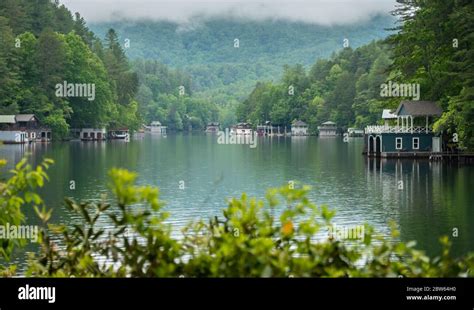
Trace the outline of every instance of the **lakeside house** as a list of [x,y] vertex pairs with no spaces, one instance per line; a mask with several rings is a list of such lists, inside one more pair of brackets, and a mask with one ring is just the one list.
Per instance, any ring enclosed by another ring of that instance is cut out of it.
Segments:
[[150,133],[157,134],[166,135],[167,128],[166,126],[162,126],[161,122],[157,121],[152,121],[150,125],[151,126],[145,126],[146,130],[152,132]]
[[0,115],[0,142],[7,144],[21,144],[29,142],[26,136],[26,132],[19,130],[18,125],[16,121],[15,115]]
[[220,129],[220,123],[216,122],[211,122],[207,124],[205,132],[208,133],[217,133]]
[[352,128],[348,128],[347,133],[349,137],[363,137],[364,135],[364,130],[362,129]]
[[107,137],[106,130],[105,128],[74,128],[70,130],[70,131],[72,135],[75,139],[79,139],[82,141],[105,141]]
[[294,136],[307,136],[308,134],[308,125],[304,122],[300,120],[296,120],[292,123],[291,130],[291,135]]
[[105,141],[106,139],[106,129],[104,128],[82,128],[81,130],[81,134],[80,136],[82,141]]
[[18,128],[16,121],[15,115],[0,115],[0,130],[3,131],[17,130]]
[[130,137],[128,128],[120,128],[116,129],[112,129],[108,131],[108,138],[114,140],[124,140]]
[[43,126],[41,124],[37,117],[33,114],[16,114],[16,120],[18,124],[19,129],[27,133],[27,137],[30,141],[35,142],[33,141],[40,142],[49,142],[52,138],[52,134],[51,129]]
[[[434,135],[430,127],[430,122],[433,118],[441,116],[442,112],[441,108],[434,102],[428,101],[402,101],[394,113],[384,110],[382,116],[385,121],[384,125],[367,126],[365,129],[365,135],[366,153],[368,156],[381,157],[428,157],[433,153],[441,152],[441,138]],[[396,124],[390,126],[390,121],[394,123],[396,117]]]
[[0,115],[0,141],[4,143],[15,143],[38,142],[47,142],[51,141],[52,137],[51,129],[43,126],[41,124],[37,117],[33,114],[19,114],[15,115]]
[[288,134],[287,130],[287,126],[286,126],[282,124],[273,124],[269,121],[267,121],[263,124],[259,125],[257,125],[257,134],[260,136],[287,136]]
[[337,124],[331,121],[328,121],[323,123],[322,122],[321,126],[318,126],[319,136],[322,137],[333,137],[337,135]]
[[253,131],[250,123],[249,123],[241,122],[243,123],[239,123],[236,125],[231,127],[230,134],[241,135],[252,135]]
[[274,124],[273,123],[272,128],[273,135],[280,136],[286,136],[288,135],[287,126],[283,124]]

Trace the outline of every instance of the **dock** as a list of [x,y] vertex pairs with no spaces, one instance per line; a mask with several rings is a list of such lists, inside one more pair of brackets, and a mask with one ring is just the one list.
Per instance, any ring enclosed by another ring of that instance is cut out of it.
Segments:
[[470,152],[407,152],[396,152],[384,153],[377,156],[373,154],[368,154],[366,149],[361,153],[370,158],[400,159],[429,159],[429,161],[450,162],[455,162],[465,164],[474,164],[474,153]]

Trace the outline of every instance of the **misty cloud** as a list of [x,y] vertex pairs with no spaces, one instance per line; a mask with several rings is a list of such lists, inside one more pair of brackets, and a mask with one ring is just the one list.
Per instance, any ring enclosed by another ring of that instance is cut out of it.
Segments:
[[65,0],[61,1],[73,12],[79,12],[89,22],[111,21],[124,18],[132,20],[145,19],[170,21],[185,24],[197,20],[217,17],[256,20],[283,20],[304,22],[325,25],[333,25],[350,24],[367,20],[377,14],[385,14],[394,9],[395,0],[301,0],[297,1],[267,0],[256,1],[252,0],[209,0],[205,1],[193,0],[170,0],[166,1],[156,0]]

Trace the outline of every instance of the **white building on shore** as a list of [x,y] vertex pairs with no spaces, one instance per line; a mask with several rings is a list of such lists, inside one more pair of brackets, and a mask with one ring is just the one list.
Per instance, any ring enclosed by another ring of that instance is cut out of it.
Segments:
[[321,126],[318,127],[319,135],[321,137],[332,137],[337,135],[337,124],[331,121],[326,121],[328,122],[324,122]]
[[294,136],[307,136],[308,134],[308,126],[305,122],[298,120],[297,120],[293,122],[291,128],[291,135]]

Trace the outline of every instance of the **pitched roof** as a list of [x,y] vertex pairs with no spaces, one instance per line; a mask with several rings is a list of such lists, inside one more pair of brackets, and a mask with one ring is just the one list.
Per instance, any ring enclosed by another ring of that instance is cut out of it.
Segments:
[[397,115],[396,114],[391,111],[393,110],[388,109],[384,109],[382,113],[382,119],[396,119],[397,117]]
[[245,122],[241,122],[236,125],[238,127],[242,127],[242,126],[246,127],[250,127],[252,125],[249,123]]
[[337,124],[331,121],[327,121],[327,122],[322,123],[322,125],[335,125]]
[[300,127],[304,127],[308,125],[304,122],[300,120],[296,120],[298,121],[294,121],[292,124],[292,126]]
[[434,102],[430,101],[402,101],[398,107],[395,113],[398,116],[404,116],[408,115],[415,116],[440,116],[443,112],[441,108]]
[[16,121],[19,122],[28,122],[32,120],[32,118],[35,118],[35,115],[33,114],[17,114],[16,117]]
[[0,123],[15,124],[16,122],[15,115],[0,115]]

